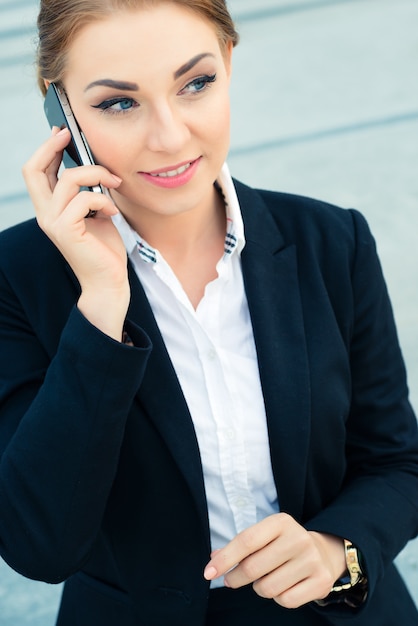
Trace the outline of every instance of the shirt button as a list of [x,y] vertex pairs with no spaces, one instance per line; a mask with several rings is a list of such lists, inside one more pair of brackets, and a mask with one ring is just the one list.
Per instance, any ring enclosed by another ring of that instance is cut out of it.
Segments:
[[209,350],[207,354],[208,358],[208,359],[212,361],[216,359],[216,352],[213,348]]
[[247,499],[243,497],[239,497],[235,499],[235,506],[239,508],[244,508],[247,504]]
[[236,434],[234,429],[232,428],[227,428],[219,431],[219,435],[221,440],[225,442],[234,440],[236,438]]

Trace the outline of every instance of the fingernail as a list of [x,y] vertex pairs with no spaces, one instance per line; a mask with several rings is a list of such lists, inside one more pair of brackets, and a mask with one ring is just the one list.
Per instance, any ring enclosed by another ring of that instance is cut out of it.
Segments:
[[116,182],[120,184],[121,182],[122,184],[122,179],[117,176],[113,174],[112,175],[113,179],[114,178]]
[[70,130],[66,127],[63,128],[58,132],[56,136],[60,136],[68,133],[69,131]]
[[205,568],[204,572],[204,576],[206,580],[211,580],[217,576],[217,572],[216,568],[212,566],[209,566]]

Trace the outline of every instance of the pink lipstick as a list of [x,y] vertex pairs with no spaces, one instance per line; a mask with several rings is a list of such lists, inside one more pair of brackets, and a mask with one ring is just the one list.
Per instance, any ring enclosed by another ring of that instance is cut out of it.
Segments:
[[201,159],[200,157],[193,161],[179,164],[175,166],[149,172],[139,172],[140,175],[152,184],[163,188],[172,189],[185,185],[192,179],[199,165]]

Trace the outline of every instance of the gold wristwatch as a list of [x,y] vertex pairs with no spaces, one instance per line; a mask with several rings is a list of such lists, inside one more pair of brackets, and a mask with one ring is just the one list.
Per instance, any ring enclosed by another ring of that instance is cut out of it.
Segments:
[[361,566],[361,555],[351,541],[344,539],[345,555],[348,575],[336,581],[329,595],[322,600],[317,600],[316,603],[321,606],[326,606],[337,603],[344,603],[353,608],[358,608],[363,604],[367,597],[368,588],[367,581]]

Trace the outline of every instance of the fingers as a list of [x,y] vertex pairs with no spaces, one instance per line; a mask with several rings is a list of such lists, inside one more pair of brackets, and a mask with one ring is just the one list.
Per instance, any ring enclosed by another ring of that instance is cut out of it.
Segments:
[[[95,165],[79,167],[64,170],[58,182],[55,187],[53,194],[54,199],[53,208],[54,212],[58,215],[64,211],[74,199],[79,197],[87,203],[87,208],[93,210],[98,210],[103,199],[104,195],[96,192],[80,192],[80,187],[92,187],[100,184],[107,188],[116,188],[122,183],[121,179],[115,176],[103,167]],[[85,210],[81,212],[81,218],[87,214]],[[95,203],[95,208],[89,204]],[[97,204],[97,197],[101,199]],[[107,207],[107,202],[102,204]]]
[[[328,595],[334,581],[329,571],[324,564],[322,558],[308,532],[304,531],[293,538],[284,536],[258,553],[251,556],[237,568],[237,572],[233,571],[231,575],[238,574],[237,578],[227,579],[231,586],[253,583],[253,587],[257,594],[266,598],[274,598],[276,602],[285,606],[294,607],[312,600]],[[253,579],[245,583],[246,576]],[[288,546],[287,555],[283,554]]]
[[[50,138],[43,144],[37,150],[24,166],[22,170],[27,187],[38,217],[44,212],[53,210],[56,215],[62,212],[72,200],[79,193],[80,187],[92,187],[99,184],[111,189],[119,186],[122,181],[104,168],[96,165],[79,167],[64,170],[58,182],[57,177],[62,158],[62,154],[70,139],[70,132],[66,129],[59,130],[54,127]],[[83,215],[86,215],[88,211],[84,211]]]
[[308,576],[301,570],[298,575],[290,564],[276,570],[253,584],[254,591],[261,597],[268,599],[272,599],[278,604],[289,609],[294,609],[313,601],[324,598],[329,594],[332,584],[328,584],[328,579],[323,581],[313,576]]
[[276,514],[268,517],[240,533],[226,546],[215,553],[203,572],[206,579],[211,580],[226,574],[230,570],[250,555],[260,550],[280,536],[285,514]]
[[49,204],[51,193],[55,186],[64,148],[69,143],[70,134],[67,128],[57,132],[57,128],[53,128],[51,137],[43,144],[38,149],[27,162],[22,169],[23,176],[30,195],[35,207],[40,206],[45,203]]
[[[339,562],[341,546],[341,540],[334,538],[331,544],[326,537],[319,542],[315,534],[308,532],[290,516],[285,514],[277,514],[269,517],[240,533],[222,549],[214,553],[204,572],[205,579],[211,580],[223,575],[225,586],[237,588],[253,583],[253,588],[260,597],[271,598],[283,606],[293,608],[327,595],[337,577],[335,568],[330,568],[329,550],[332,545],[333,561]],[[325,541],[327,546],[326,554],[323,547]]]
[[[38,215],[38,221],[42,227],[52,230],[54,224],[58,225],[61,230],[68,231],[78,225],[88,214],[93,215],[100,212],[100,216],[110,216],[115,215],[118,211],[111,199],[104,194],[86,191],[82,191],[70,200],[67,205],[63,204],[65,210],[60,211],[57,217],[53,211],[44,211],[42,215]],[[83,231],[85,226],[83,223]]]

